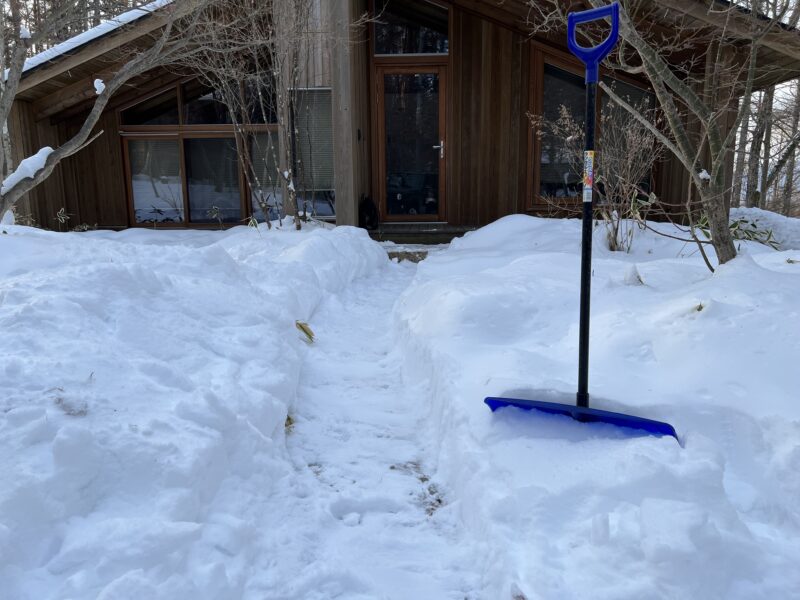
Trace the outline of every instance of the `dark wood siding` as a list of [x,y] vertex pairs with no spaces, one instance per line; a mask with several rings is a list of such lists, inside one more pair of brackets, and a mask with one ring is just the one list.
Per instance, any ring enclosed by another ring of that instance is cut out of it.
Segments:
[[[49,146],[55,149],[59,144],[58,129],[47,120],[35,121],[32,104],[24,101],[15,101],[9,117],[9,124],[12,143],[14,164],[18,165],[21,160],[36,153],[39,149]],[[30,216],[36,224],[49,229],[58,229],[58,223],[54,216],[63,207],[67,208],[65,202],[63,170],[59,164],[46,180],[28,193],[18,205],[17,212],[24,218]]]
[[[95,129],[104,132],[87,147],[75,155],[65,160],[63,164],[65,201],[69,207],[68,211],[74,214],[73,223],[92,226],[118,228],[128,226],[128,217],[123,159],[116,115],[115,111],[106,111]],[[59,125],[61,139],[65,140],[76,134],[82,123],[82,119],[64,122]]]
[[506,215],[524,211],[527,182],[528,123],[527,117],[530,52],[528,42],[522,34],[454,7],[451,53],[451,108],[448,125],[450,148],[448,164],[447,219],[451,225],[476,226],[488,223]]

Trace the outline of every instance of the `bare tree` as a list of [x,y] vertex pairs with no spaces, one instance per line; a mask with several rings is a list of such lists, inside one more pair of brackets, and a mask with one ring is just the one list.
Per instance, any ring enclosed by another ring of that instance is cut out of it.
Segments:
[[[0,215],[11,209],[22,196],[46,179],[61,161],[79,151],[102,133],[93,131],[112,95],[133,78],[155,67],[173,63],[186,54],[195,51],[190,42],[193,28],[197,23],[197,14],[214,0],[183,0],[179,3],[168,4],[159,9],[159,17],[165,23],[146,48],[126,55],[113,76],[99,87],[97,96],[79,131],[71,138],[55,149],[46,148],[22,162],[14,173],[5,178],[0,194]],[[5,128],[21,78],[28,50],[42,39],[61,29],[74,18],[74,1],[49,2],[52,10],[43,21],[41,30],[29,32],[22,22],[22,1],[8,0],[9,16],[0,29],[0,35],[5,51],[2,56],[11,57],[0,66],[5,69],[6,76],[0,88],[0,120]],[[0,163],[7,169],[11,162],[8,145],[4,144],[0,148]]]
[[[599,201],[597,205],[606,228],[609,250],[630,252],[636,227],[643,227],[646,214],[655,200],[649,189],[652,169],[663,153],[663,147],[652,133],[630,114],[609,103],[605,103],[601,111],[595,186]],[[580,178],[583,170],[584,126],[563,104],[559,109],[558,118],[549,120],[542,116],[529,116],[538,139],[563,140],[562,147],[574,175]],[[659,119],[646,99],[634,105],[636,110],[658,124]],[[566,206],[562,198],[544,198],[547,202],[562,210]]]
[[237,147],[251,194],[269,222],[269,214],[277,211],[280,217],[286,212],[293,214],[296,228],[301,228],[301,221],[313,211],[314,175],[313,152],[302,151],[310,147],[309,132],[302,124],[313,117],[307,90],[316,86],[321,59],[334,43],[348,43],[348,40],[335,40],[320,12],[323,3],[316,0],[220,0],[204,11],[193,31],[193,38],[198,50],[180,61],[180,67],[195,73],[208,85],[217,91],[228,108],[234,126]]
[[[780,206],[781,211],[785,216],[790,216],[791,212],[793,196],[795,175],[796,157],[796,151],[791,151],[788,157],[784,184]],[[787,135],[790,140],[798,135],[798,131],[800,124],[800,78],[794,82],[791,106]]]
[[[621,42],[609,64],[614,69],[647,77],[654,91],[666,123],[666,132],[658,127],[601,81],[600,85],[604,92],[648,129],[684,166],[707,219],[712,242],[720,264],[737,256],[729,226],[729,208],[726,170],[742,121],[750,119],[752,94],[759,84],[759,50],[765,42],[773,43],[774,34],[795,35],[785,27],[796,25],[800,10],[794,0],[741,0],[730,3],[709,1],[704,8],[700,3],[677,0],[669,4],[644,0],[623,0],[620,21]],[[530,4],[536,28],[562,26],[569,5],[554,1],[532,0]],[[799,136],[789,142],[773,168],[781,167],[800,142]],[[666,21],[680,34],[667,37],[655,24]],[[605,3],[601,0],[588,0],[591,5],[598,7]],[[585,35],[598,36],[597,32],[590,29]]]

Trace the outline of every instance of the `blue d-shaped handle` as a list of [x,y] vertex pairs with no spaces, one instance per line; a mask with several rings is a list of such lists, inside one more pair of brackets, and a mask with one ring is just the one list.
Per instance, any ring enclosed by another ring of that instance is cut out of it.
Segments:
[[[571,52],[581,60],[586,66],[586,83],[598,82],[599,65],[605,57],[609,54],[616,44],[619,36],[619,4],[615,2],[610,5],[575,13],[568,14],[568,46]],[[596,46],[588,48],[579,45],[575,39],[576,25],[602,19],[611,17],[611,32],[605,40]]]

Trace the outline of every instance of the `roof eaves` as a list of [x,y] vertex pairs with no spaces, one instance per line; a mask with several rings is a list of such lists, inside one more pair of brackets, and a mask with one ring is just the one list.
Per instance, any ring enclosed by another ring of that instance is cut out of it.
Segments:
[[73,37],[27,59],[24,64],[22,74],[22,79],[44,66],[52,64],[68,54],[98,41],[118,31],[123,27],[140,21],[149,17],[165,6],[170,4],[175,0],[155,0],[143,6],[133,9]]

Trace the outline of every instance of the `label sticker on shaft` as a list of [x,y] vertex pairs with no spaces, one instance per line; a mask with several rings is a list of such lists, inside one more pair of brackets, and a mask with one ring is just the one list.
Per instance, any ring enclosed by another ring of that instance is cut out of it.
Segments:
[[594,177],[594,165],[595,151],[584,151],[584,158],[583,189],[583,203],[592,202],[592,192]]

